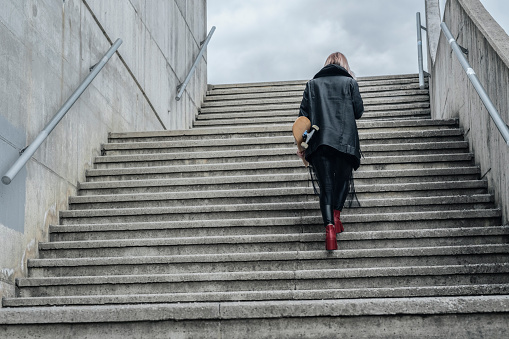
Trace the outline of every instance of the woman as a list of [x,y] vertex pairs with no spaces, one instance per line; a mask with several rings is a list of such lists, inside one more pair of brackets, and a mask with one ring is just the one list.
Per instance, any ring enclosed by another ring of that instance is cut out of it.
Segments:
[[307,83],[301,104],[299,116],[304,116],[310,119],[312,125],[317,125],[319,130],[313,137],[306,151],[300,149],[297,153],[300,157],[304,157],[311,165],[320,187],[320,207],[326,231],[326,250],[337,250],[336,234],[344,230],[340,218],[340,213],[349,194],[354,194],[352,172],[360,166],[360,150],[358,132],[355,120],[362,116],[364,109],[362,100],[357,83],[345,57],[342,53],[336,52],[328,57],[323,68]]

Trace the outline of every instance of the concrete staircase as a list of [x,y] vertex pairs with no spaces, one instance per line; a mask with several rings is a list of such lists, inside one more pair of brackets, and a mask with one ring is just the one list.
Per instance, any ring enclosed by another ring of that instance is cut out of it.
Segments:
[[428,90],[419,90],[417,75],[359,78],[366,111],[358,124],[364,158],[355,178],[361,208],[345,210],[342,214],[346,231],[339,236],[339,250],[331,253],[324,250],[324,234],[318,203],[305,169],[296,155],[290,128],[297,115],[305,81],[212,86],[192,130],[136,133],[112,133],[102,156],[96,158],[94,168],[86,172],[87,181],[80,184],[79,196],[69,198],[69,210],[60,212],[60,224],[50,227],[50,242],[39,244],[39,259],[28,260],[29,277],[17,280],[18,298],[4,299],[0,315],[0,337],[141,337],[238,338],[427,337],[456,338],[507,337],[509,329],[509,226],[501,225],[501,215],[493,200],[455,120],[437,121],[430,119]]

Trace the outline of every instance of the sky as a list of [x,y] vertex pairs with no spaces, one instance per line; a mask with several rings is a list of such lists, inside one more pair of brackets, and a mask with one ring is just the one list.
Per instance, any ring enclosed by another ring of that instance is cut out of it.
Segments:
[[[418,73],[416,26],[416,13],[420,12],[423,27],[425,24],[425,0],[207,0],[208,17],[207,15],[208,31],[213,26],[217,27],[207,49],[208,73],[208,83],[216,84],[310,79],[319,71],[328,55],[333,52],[339,51],[345,54],[351,68],[357,76]],[[504,29],[509,32],[509,0],[480,0]],[[424,53],[426,53],[425,32],[422,30]],[[442,11],[445,4],[445,0],[440,0]],[[423,69],[427,69],[425,57]]]

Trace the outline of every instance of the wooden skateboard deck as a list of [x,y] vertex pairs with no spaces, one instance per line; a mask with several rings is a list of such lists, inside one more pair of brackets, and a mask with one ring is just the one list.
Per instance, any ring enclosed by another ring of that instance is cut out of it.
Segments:
[[[298,117],[293,125],[292,130],[298,150],[301,151],[308,149],[308,144],[315,132],[319,130],[319,127],[315,125],[312,126],[310,120],[303,116]],[[307,166],[310,164],[303,158],[304,165]]]

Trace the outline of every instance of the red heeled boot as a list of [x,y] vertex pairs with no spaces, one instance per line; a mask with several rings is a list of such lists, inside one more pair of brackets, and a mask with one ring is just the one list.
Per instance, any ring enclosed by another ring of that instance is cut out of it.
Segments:
[[334,225],[330,224],[326,226],[326,250],[330,250],[329,251],[333,250],[337,250],[338,246],[337,245],[336,233],[335,230]]
[[336,233],[340,233],[344,231],[344,228],[342,223],[340,220],[340,211],[338,210],[334,210],[334,222]]

